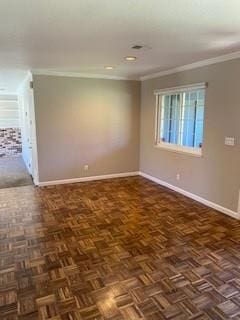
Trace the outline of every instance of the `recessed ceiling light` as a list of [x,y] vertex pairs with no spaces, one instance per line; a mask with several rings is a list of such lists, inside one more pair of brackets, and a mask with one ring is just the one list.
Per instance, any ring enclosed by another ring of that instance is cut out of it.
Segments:
[[113,66],[105,66],[104,68],[107,70],[112,70],[113,68]]
[[127,56],[126,55],[125,60],[130,61],[135,61],[137,58],[134,56]]

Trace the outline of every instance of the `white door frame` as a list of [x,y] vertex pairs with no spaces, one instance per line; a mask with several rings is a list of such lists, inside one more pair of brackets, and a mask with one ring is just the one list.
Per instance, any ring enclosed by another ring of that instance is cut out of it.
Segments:
[[28,72],[26,77],[23,82],[19,90],[19,98],[20,106],[22,110],[22,121],[23,141],[25,152],[25,157],[23,157],[28,170],[31,175],[32,175],[34,184],[37,185],[39,184],[38,165],[38,155],[37,148],[36,129],[35,111],[34,100],[34,94],[32,86],[32,76],[31,72]]

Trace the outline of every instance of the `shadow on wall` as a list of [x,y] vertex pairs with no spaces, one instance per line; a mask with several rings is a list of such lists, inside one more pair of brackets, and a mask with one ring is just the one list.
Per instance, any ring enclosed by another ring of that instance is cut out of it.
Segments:
[[[39,178],[40,182],[58,180],[78,178],[84,176],[101,175],[134,171],[138,171],[139,155],[139,131],[140,97],[140,83],[136,81],[115,81],[103,79],[88,79],[64,77],[44,76],[34,76],[34,94],[38,148]],[[84,165],[89,165],[89,170],[84,172]]]
[[[129,146],[119,147],[111,149],[111,153],[109,148],[103,151],[101,150],[95,149],[90,153],[82,154],[79,152],[78,156],[76,151],[76,156],[66,157],[56,157],[54,163],[51,164],[47,161],[45,162],[44,167],[44,171],[41,172],[41,178],[40,182],[59,180],[72,179],[84,177],[93,176],[112,174],[131,172],[138,171],[138,160],[139,162],[138,154],[138,150],[135,150],[133,157],[132,155],[133,149]],[[130,153],[130,157],[126,158],[126,153]],[[101,149],[101,145],[97,147]],[[84,169],[86,165],[88,168]],[[79,158],[79,154],[81,155]]]

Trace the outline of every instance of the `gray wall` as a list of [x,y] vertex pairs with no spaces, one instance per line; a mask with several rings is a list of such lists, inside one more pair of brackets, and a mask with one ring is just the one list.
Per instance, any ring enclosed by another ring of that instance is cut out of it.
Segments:
[[[140,97],[140,83],[136,81],[106,80],[33,75],[34,93],[38,154],[39,178],[40,182],[82,177],[135,171],[139,170],[139,151]],[[89,165],[89,171],[82,170],[85,164]]]
[[[140,166],[140,170],[146,173],[201,197],[237,212],[237,207],[240,184],[240,59],[212,65],[161,77],[154,79],[143,81],[141,93],[142,101],[141,105]],[[205,122],[203,150],[203,157],[199,158],[184,154],[176,153],[164,150],[154,147],[155,100],[154,89],[158,89],[182,85],[186,85],[201,82],[208,82],[208,87],[206,93]],[[224,136],[235,137],[236,141],[235,147],[224,146]],[[180,182],[176,180],[177,172],[181,174]]]

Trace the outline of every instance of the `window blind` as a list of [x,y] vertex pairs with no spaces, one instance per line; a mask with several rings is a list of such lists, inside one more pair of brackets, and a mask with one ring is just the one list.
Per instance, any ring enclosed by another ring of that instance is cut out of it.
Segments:
[[0,128],[4,129],[5,128],[16,128],[20,127],[20,115],[18,102],[17,97],[7,98],[1,98],[0,96]]

